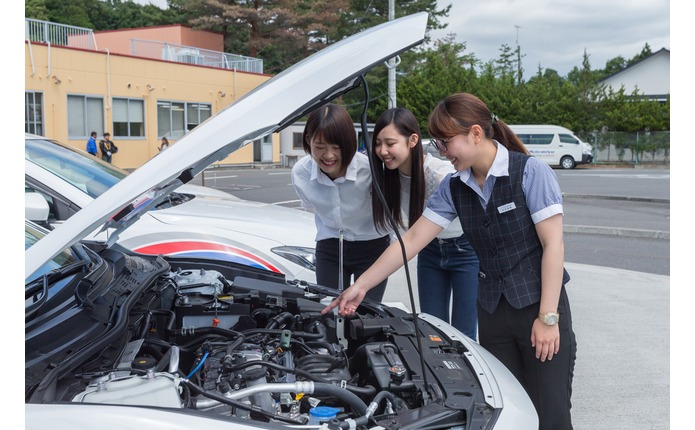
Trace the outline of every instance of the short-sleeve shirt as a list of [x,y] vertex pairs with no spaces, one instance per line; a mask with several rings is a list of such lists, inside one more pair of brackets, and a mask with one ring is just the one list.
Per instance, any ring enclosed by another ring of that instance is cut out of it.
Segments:
[[[492,194],[496,178],[509,175],[509,154],[507,148],[494,140],[497,150],[495,158],[486,178],[482,191],[472,174],[470,168],[447,176],[430,198],[423,214],[426,218],[444,228],[448,227],[453,220],[457,218],[457,213],[451,195],[449,181],[450,177],[457,177],[476,193],[482,206],[486,208]],[[563,213],[562,200],[562,195],[556,175],[550,166],[534,157],[529,157],[524,170],[522,185],[527,206],[530,212],[532,220],[536,224],[554,215]]]
[[[425,203],[436,190],[441,182],[447,179],[447,175],[456,172],[453,166],[450,162],[432,156],[431,154],[427,154],[423,163],[424,176],[425,182]],[[407,224],[409,219],[409,211],[411,178],[399,172],[401,187],[401,212],[403,221]],[[445,239],[459,237],[463,234],[460,222],[457,218],[452,221],[450,225],[437,235],[438,238]]]

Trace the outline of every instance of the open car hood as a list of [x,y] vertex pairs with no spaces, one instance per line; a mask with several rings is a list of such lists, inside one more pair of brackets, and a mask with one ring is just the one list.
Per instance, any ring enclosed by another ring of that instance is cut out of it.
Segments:
[[146,212],[165,199],[168,194],[197,175],[214,162],[224,159],[231,153],[254,140],[278,131],[294,122],[311,111],[359,85],[359,77],[372,68],[410,48],[424,41],[428,14],[422,12],[391,21],[364,31],[332,45],[292,66],[250,92],[185,135],[166,151],[161,152],[70,218],[62,225],[25,251],[25,280],[30,280],[33,274],[47,261],[66,248],[79,241],[99,227],[110,230],[109,244],[115,243],[120,233]]

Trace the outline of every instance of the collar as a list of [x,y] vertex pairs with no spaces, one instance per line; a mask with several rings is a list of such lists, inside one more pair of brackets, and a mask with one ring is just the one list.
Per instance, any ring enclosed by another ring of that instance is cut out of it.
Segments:
[[311,160],[311,172],[310,181],[317,181],[321,184],[326,185],[330,185],[336,182],[343,182],[347,180],[356,181],[357,177],[357,167],[356,158],[360,155],[357,153],[353,159],[353,161],[348,165],[345,176],[334,179],[336,180],[331,180],[326,174],[321,171],[317,163],[310,154],[308,155]]
[[[486,179],[491,176],[498,177],[509,176],[509,154],[508,149],[497,141],[493,139],[493,142],[497,148],[497,151],[495,157],[486,177]],[[467,183],[467,182],[471,176],[471,171],[469,167],[467,170],[458,171],[452,175],[460,178],[463,183]]]

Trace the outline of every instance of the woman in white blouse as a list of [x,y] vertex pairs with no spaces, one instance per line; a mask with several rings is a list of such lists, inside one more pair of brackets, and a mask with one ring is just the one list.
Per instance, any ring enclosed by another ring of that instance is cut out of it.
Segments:
[[[371,199],[372,180],[368,157],[357,151],[357,138],[352,119],[345,109],[335,104],[327,104],[310,113],[303,134],[303,146],[306,153],[310,155],[299,160],[292,169],[292,182],[304,208],[314,212],[317,230],[316,241],[316,276],[317,284],[341,290],[352,284],[351,277],[357,279],[381,254],[389,246],[390,240],[388,233],[377,231],[372,218]],[[369,299],[381,301],[386,287],[387,278],[367,293]],[[339,266],[342,260],[342,272]]]

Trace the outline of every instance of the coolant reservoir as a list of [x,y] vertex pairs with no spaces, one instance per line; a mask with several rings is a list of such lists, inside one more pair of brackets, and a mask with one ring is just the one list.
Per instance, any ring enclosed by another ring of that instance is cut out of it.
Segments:
[[75,402],[128,405],[151,406],[178,408],[183,406],[177,390],[178,378],[166,373],[150,373],[146,375],[131,375],[121,378],[101,380],[91,385],[83,392],[78,395],[71,401]]

